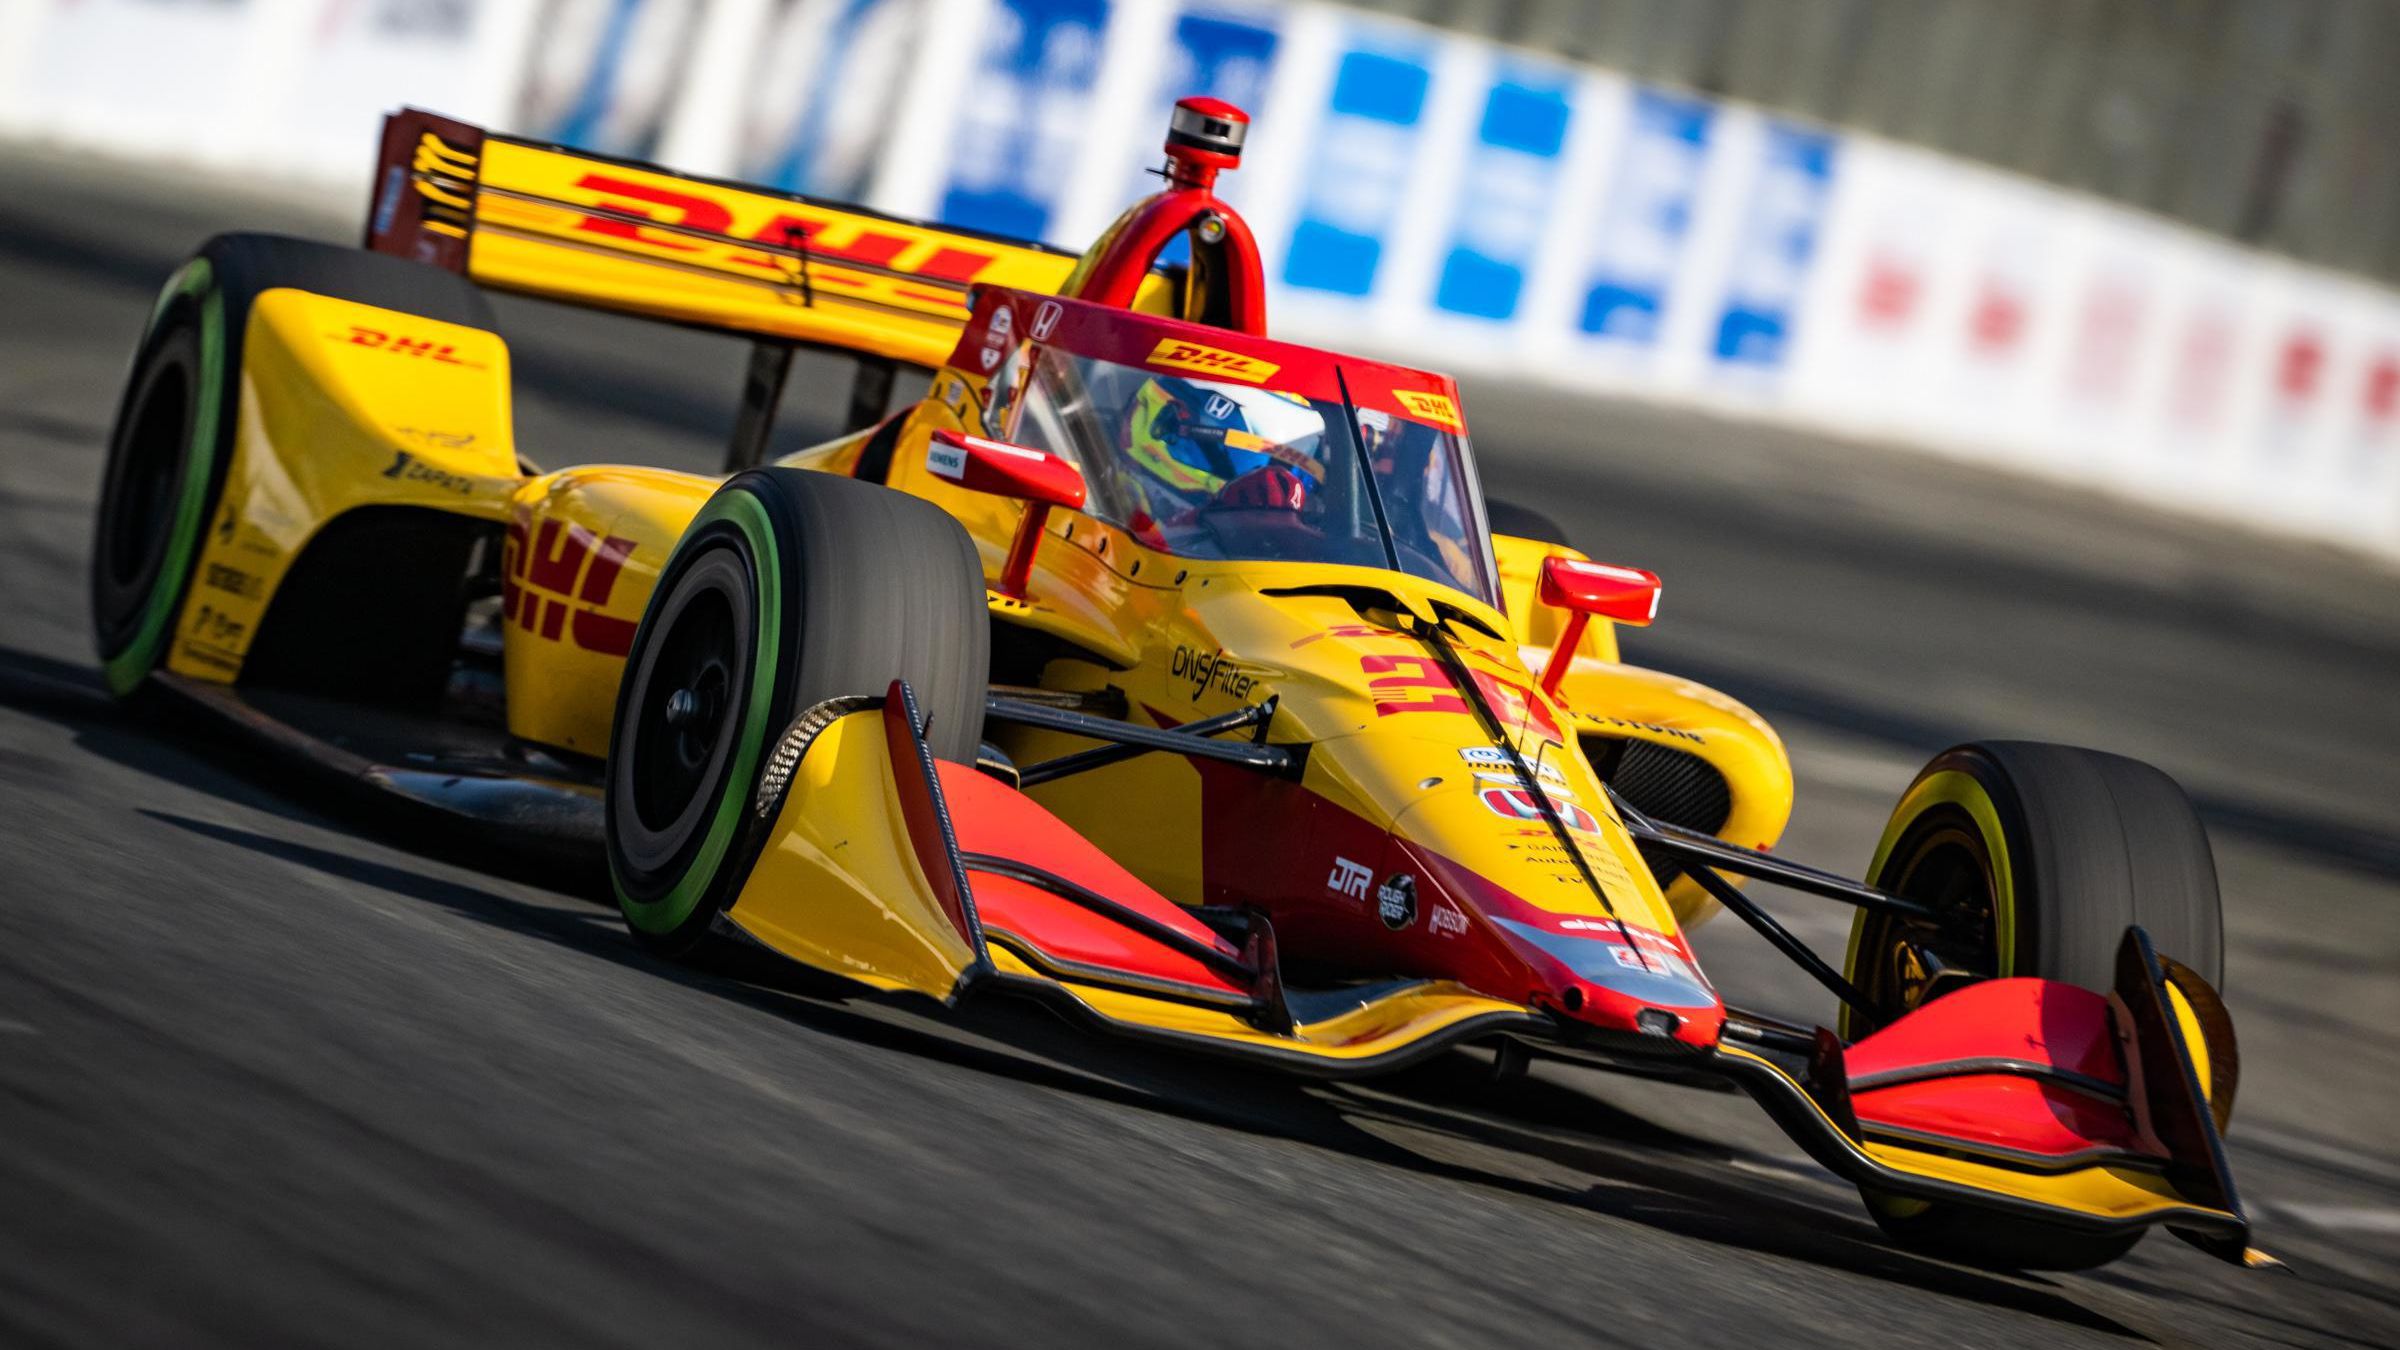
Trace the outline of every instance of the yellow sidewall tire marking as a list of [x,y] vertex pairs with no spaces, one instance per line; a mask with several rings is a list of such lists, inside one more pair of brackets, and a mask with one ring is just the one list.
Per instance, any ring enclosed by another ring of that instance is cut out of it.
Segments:
[[[1922,777],[1910,787],[1895,810],[1878,845],[1866,875],[1879,886],[1889,884],[1883,873],[1903,835],[1926,811],[1945,804],[1961,808],[1976,823],[1992,863],[1998,975],[2005,978],[2015,974],[2015,892],[2013,870],[1997,806],[1983,785],[1964,771],[1947,769]],[[1844,973],[1854,982],[1857,978],[1867,912],[1862,909],[1855,913],[1845,957]],[[1839,1028],[1845,1039],[1852,1033],[1852,1010],[1845,1004],[1840,1011]]]

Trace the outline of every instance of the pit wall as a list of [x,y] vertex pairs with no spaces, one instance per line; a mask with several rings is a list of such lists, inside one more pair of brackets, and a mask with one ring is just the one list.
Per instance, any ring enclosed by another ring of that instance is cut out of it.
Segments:
[[0,136],[290,180],[363,205],[379,116],[403,101],[532,136],[987,229],[1080,245],[1144,190],[1173,96],[1211,92],[1258,118],[1246,166],[1228,184],[1265,246],[1279,332],[1474,375],[1525,375],[1565,387],[1861,436],[2051,476],[2163,505],[2400,557],[2400,294],[1967,162],[1330,5],[1259,6],[1195,0],[19,0],[0,9]]

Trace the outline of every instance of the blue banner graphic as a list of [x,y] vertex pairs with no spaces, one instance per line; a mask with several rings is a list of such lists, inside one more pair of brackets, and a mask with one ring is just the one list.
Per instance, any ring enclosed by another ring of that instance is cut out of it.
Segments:
[[1450,245],[1436,285],[1435,304],[1446,311],[1502,321],[1514,316],[1553,204],[1560,157],[1570,120],[1572,79],[1567,73],[1529,65],[1511,65],[1488,91],[1477,135],[1464,170]]
[[1759,175],[1750,192],[1714,344],[1715,355],[1723,361],[1766,367],[1780,366],[1784,358],[1793,314],[1801,296],[1831,188],[1837,139],[1829,134],[1780,122],[1768,124]]
[[992,7],[975,76],[961,99],[960,120],[953,140],[949,182],[938,207],[941,221],[1018,237],[1041,238],[1061,188],[1077,170],[1076,153],[1088,120],[1110,0],[999,0]]
[[1641,90],[1635,92],[1623,144],[1595,232],[1580,327],[1588,333],[1645,345],[1655,341],[1673,274],[1690,232],[1695,201],[1710,141],[1715,109],[1703,101]]
[[1283,280],[1293,287],[1362,297],[1372,292],[1388,233],[1405,202],[1431,78],[1427,51],[1416,45],[1361,45],[1341,55],[1328,112],[1319,127],[1307,186],[1285,260]]

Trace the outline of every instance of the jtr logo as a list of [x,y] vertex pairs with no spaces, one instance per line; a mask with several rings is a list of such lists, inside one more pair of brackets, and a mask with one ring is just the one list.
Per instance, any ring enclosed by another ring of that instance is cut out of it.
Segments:
[[331,334],[334,339],[375,350],[469,368],[483,369],[483,363],[463,359],[456,354],[454,345],[389,333],[361,325],[349,325],[347,334]]
[[523,629],[553,641],[569,634],[575,646],[600,654],[622,658],[629,653],[636,622],[602,614],[621,569],[636,547],[634,541],[615,536],[601,537],[580,525],[544,519],[528,547],[528,521],[518,518],[507,526],[503,564],[503,616]]

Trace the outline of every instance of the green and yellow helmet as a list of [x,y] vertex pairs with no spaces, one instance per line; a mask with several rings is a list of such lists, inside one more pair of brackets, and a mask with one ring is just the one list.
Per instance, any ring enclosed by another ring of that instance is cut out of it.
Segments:
[[1127,448],[1132,460],[1169,489],[1185,496],[1213,495],[1227,483],[1265,465],[1280,464],[1306,477],[1312,485],[1323,482],[1325,422],[1321,414],[1303,397],[1268,390],[1166,376],[1150,376],[1137,389],[1128,407]]

